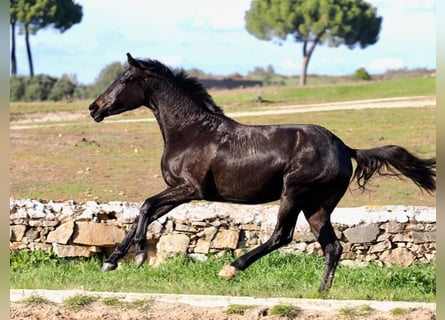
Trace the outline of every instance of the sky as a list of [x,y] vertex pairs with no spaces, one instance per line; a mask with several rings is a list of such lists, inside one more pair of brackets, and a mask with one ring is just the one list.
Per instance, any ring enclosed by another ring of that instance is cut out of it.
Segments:
[[[188,69],[196,68],[215,75],[245,74],[257,67],[273,66],[276,73],[287,75],[300,75],[303,44],[291,41],[278,45],[272,41],[259,40],[245,30],[244,14],[250,7],[250,0],[145,0],[74,0],[84,8],[81,22],[62,34],[58,31],[50,28],[40,31],[30,38],[35,74],[45,73],[59,78],[62,74],[74,75],[81,84],[92,84],[105,66],[116,61],[125,62],[127,51],[134,57],[157,59],[170,66]],[[351,50],[345,46],[330,48],[326,46],[317,46],[311,58],[308,69],[308,74],[331,75],[349,75],[362,66],[371,74],[382,73],[389,69],[408,69],[421,68],[436,69],[436,0],[368,0],[377,10],[378,15],[384,17],[378,43],[363,49],[357,47]],[[18,74],[29,75],[28,63],[23,35],[16,38]]]

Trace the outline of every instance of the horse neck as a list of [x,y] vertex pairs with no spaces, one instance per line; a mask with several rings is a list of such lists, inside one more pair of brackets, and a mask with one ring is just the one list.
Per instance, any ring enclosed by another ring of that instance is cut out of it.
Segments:
[[169,97],[155,97],[156,105],[152,110],[161,130],[164,141],[167,144],[173,141],[176,143],[186,143],[186,140],[193,140],[198,133],[202,133],[211,134],[226,118],[222,115],[218,115],[192,104],[196,103],[182,96],[167,95]]

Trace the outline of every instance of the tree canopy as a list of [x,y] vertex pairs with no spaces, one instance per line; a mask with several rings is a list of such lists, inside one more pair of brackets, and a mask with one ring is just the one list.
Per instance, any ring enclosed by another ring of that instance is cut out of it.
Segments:
[[35,34],[39,30],[48,27],[52,27],[59,30],[62,33],[69,29],[75,24],[80,22],[82,18],[82,7],[71,0],[10,0],[10,14],[11,36],[11,73],[16,74],[17,70],[15,54],[15,28],[17,24],[19,28],[19,32],[25,35],[25,39],[29,64],[30,70],[30,75],[33,76],[34,72],[29,36]]
[[246,27],[247,31],[259,39],[264,40],[283,41],[291,37],[294,41],[303,43],[303,58],[299,84],[305,85],[309,60],[317,44],[324,44],[334,48],[343,44],[352,49],[358,45],[363,48],[376,43],[381,27],[382,17],[377,16],[377,10],[368,3],[362,0],[252,0],[250,9],[245,14]]

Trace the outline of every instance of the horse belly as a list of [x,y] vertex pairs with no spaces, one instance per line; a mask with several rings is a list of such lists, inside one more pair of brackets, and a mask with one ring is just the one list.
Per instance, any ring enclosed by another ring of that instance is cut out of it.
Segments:
[[271,171],[265,172],[264,170],[252,168],[239,168],[237,169],[227,169],[214,176],[214,179],[216,195],[223,201],[251,204],[262,203],[278,200],[280,197],[283,185],[283,177],[281,173]]

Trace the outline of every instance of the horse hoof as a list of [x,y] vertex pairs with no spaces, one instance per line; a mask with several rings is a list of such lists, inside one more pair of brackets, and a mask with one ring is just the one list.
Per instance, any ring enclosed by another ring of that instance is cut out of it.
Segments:
[[147,259],[147,255],[144,251],[143,253],[140,253],[135,256],[135,263],[138,268],[141,267],[146,260]]
[[229,279],[235,277],[236,273],[236,268],[230,265],[228,265],[224,267],[223,268],[219,273],[218,275],[221,277],[223,277]]
[[115,264],[109,263],[107,262],[103,264],[101,268],[101,272],[104,272],[111,271],[117,268],[117,265]]

